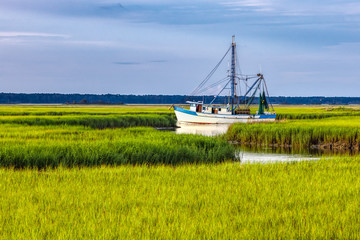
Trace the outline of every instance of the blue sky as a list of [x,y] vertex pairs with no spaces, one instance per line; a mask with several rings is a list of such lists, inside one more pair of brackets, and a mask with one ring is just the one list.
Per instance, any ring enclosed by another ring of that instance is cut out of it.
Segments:
[[[290,1],[280,0],[221,0],[217,1],[133,0],[118,1],[108,0],[31,0],[0,0],[0,92],[87,93],[106,94],[188,94],[202,81],[224,54],[231,42],[231,35],[236,35],[240,65],[243,73],[257,73],[260,68],[268,82],[270,95],[277,96],[359,96],[360,82],[359,76],[360,64],[360,2],[351,0]],[[226,63],[216,77],[226,76]]]

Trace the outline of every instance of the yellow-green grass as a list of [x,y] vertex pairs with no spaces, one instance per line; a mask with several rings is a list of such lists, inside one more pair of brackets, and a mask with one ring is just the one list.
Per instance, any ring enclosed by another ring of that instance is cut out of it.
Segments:
[[[331,105],[274,105],[274,110],[277,115],[277,120],[286,119],[319,119],[340,116],[360,116],[360,106],[358,105],[345,106]],[[251,105],[250,108],[252,114],[255,114],[258,109],[258,105]],[[271,108],[269,112],[273,112]]]
[[[196,239],[200,238],[245,239],[360,239],[360,202],[359,157],[348,157],[325,159],[321,161],[266,164],[244,164],[226,161],[234,158],[234,149],[226,141],[216,138],[160,132],[148,127],[96,129],[80,122],[84,119],[111,119],[130,115],[151,116],[160,112],[166,114],[169,110],[165,107],[139,107],[57,106],[0,106],[0,121],[0,170],[0,239]],[[255,140],[260,144],[273,142],[305,145],[312,139],[335,141],[340,140],[358,144],[359,117],[335,117],[318,120],[290,120],[267,124],[235,124],[225,136],[232,140],[242,137],[247,141]],[[294,115],[298,110],[321,115],[326,109],[315,107],[303,107],[295,106]],[[44,125],[33,123],[43,121]],[[30,115],[26,116],[11,116],[7,115]]]
[[313,145],[331,144],[333,147],[354,148],[358,149],[360,141],[360,117],[356,116],[350,117],[334,117],[323,119],[292,120],[280,121],[272,123],[244,124],[235,124],[231,126],[226,134],[226,139],[232,141],[237,141],[243,143],[249,143],[259,145],[279,145],[284,146],[289,145],[302,148],[307,148]]
[[[111,115],[135,113],[152,113],[173,114],[173,110],[169,110],[169,105],[92,105],[55,105],[0,105],[0,115],[8,116],[9,115],[78,115]],[[339,106],[317,105],[275,105],[274,107],[278,119],[308,119],[323,118],[335,116],[360,116],[360,106]],[[251,108],[253,113],[255,113],[257,106],[253,105]]]
[[89,126],[95,128],[105,128],[124,127],[141,126],[164,127],[174,127],[176,124],[176,119],[174,113],[165,106],[140,105],[124,106],[81,106],[73,105],[71,106],[65,105],[0,105],[0,123],[13,123],[33,125],[76,125]]
[[167,105],[58,105],[56,104],[52,105],[0,105],[0,115],[47,115],[76,114],[112,114],[135,113],[144,113],[148,112],[153,113],[170,113],[169,106]]
[[360,158],[329,159],[312,162],[279,163],[271,164],[246,164],[232,163],[197,165],[184,165],[173,167],[160,165],[152,166],[131,166],[84,168],[60,168],[45,171],[0,169],[0,239],[7,239],[240,239],[360,239],[360,177]]
[[105,128],[128,127],[141,126],[164,127],[176,127],[176,119],[172,114],[153,113],[119,114],[99,115],[77,114],[69,113],[69,115],[58,115],[52,116],[48,115],[8,116],[0,116],[0,124],[10,123],[32,125],[72,125],[89,126],[89,127],[102,129]]
[[0,147],[0,166],[21,168],[26,167],[44,168],[62,165],[67,167],[76,166],[135,164],[171,164],[213,162],[218,162],[235,159],[235,150],[230,144],[223,140],[200,136],[184,135],[177,135],[171,132],[162,132],[149,128],[128,128],[138,126],[161,127],[174,127],[176,123],[173,113],[166,108],[167,112],[163,111],[164,106],[137,106],[103,107],[93,106],[89,107],[65,106],[19,106],[2,106],[0,110]]
[[[360,106],[358,105],[345,106],[331,105],[274,105],[274,110],[277,115],[277,120],[286,119],[319,119],[331,117],[342,116],[360,116]],[[258,109],[258,105],[253,105],[249,108],[251,109],[251,113],[255,114]],[[272,109],[269,111],[272,112]]]
[[39,168],[56,167],[60,165],[69,167],[78,166],[135,164],[169,164],[173,165],[185,163],[212,163],[235,159],[235,148],[222,139],[193,135],[178,135],[172,132],[158,131],[151,128],[147,128],[141,127],[120,129],[122,128],[100,130],[86,127],[61,125],[59,126],[31,126],[12,124],[0,124],[0,166],[20,168],[29,167]]
[[355,111],[360,111],[360,106],[358,105],[348,105],[344,106],[338,105],[274,105],[273,107],[277,113],[282,113],[280,114],[287,113],[297,113],[300,111],[299,110],[304,113],[323,113],[334,112]]
[[277,114],[277,119],[318,119],[339,116],[360,116],[360,107],[356,105],[357,106],[341,106],[319,105],[289,105],[291,106],[285,105],[277,105],[273,107],[275,107],[275,111]]

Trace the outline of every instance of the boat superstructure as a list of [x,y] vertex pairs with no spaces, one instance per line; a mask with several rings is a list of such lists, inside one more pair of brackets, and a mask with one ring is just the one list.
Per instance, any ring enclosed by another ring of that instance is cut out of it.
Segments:
[[[231,45],[224,56],[210,73],[193,92],[190,96],[195,96],[195,94],[206,88],[205,85],[227,55],[231,51],[231,63],[228,76],[220,81],[225,85],[209,104],[206,104],[202,101],[186,101],[186,103],[190,105],[189,109],[173,105],[178,122],[193,123],[216,124],[225,124],[239,122],[273,121],[277,118],[275,112],[271,104],[266,96],[269,96],[265,80],[263,74],[247,75],[237,74],[236,69],[237,62],[235,37],[233,36]],[[229,89],[230,93],[227,104],[222,105],[218,104],[215,104],[215,101],[225,89]],[[259,108],[254,115],[250,113],[250,106],[253,102],[255,96],[259,91]],[[240,91],[241,82],[246,87],[243,96],[237,93],[237,87]],[[272,112],[269,112],[271,106]],[[215,86],[213,83],[211,86]]]

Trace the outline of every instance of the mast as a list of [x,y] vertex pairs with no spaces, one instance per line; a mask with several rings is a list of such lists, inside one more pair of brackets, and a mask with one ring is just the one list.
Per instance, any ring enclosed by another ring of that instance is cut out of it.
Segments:
[[231,77],[230,75],[231,81],[231,103],[232,115],[236,114],[235,113],[234,105],[236,96],[236,91],[235,72],[235,64],[236,55],[235,57],[236,51],[235,53],[236,46],[235,39],[235,35],[233,35],[232,38],[232,45],[231,66]]

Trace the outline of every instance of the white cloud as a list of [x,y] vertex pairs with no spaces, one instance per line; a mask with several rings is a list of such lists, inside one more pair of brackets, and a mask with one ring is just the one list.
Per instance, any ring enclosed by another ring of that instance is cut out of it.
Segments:
[[222,4],[226,6],[233,7],[262,7],[271,5],[271,2],[267,0],[239,0],[235,1],[231,1],[223,2]]
[[[104,93],[110,91],[125,93],[187,93],[189,86],[194,86],[194,79],[202,79],[204,74],[219,60],[231,39],[232,34],[238,35],[242,45],[240,49],[242,68],[245,72],[257,72],[259,62],[272,82],[272,95],[291,94],[344,94],[345,90],[334,93],[332,88],[343,89],[342,83],[345,72],[347,81],[353,82],[352,94],[357,94],[356,89],[359,85],[356,76],[356,71],[359,67],[360,46],[357,42],[359,38],[360,4],[352,0],[321,0],[317,1],[305,0],[290,1],[280,0],[202,0],[195,1],[155,0],[119,0],[125,9],[121,9],[115,0],[64,0],[56,2],[45,0],[24,1],[20,0],[0,0],[0,66],[2,70],[0,75],[4,91],[55,91],[72,92],[76,91]],[[140,64],[129,67],[122,67],[114,62],[124,63],[151,62],[152,59],[167,59],[166,64]],[[320,85],[310,93],[303,82],[315,82],[332,80],[327,89]],[[298,83],[294,88],[291,76],[295,76]],[[143,89],[139,89],[138,82],[142,83]],[[33,84],[26,84],[28,80]]]
[[227,1],[224,1],[220,4],[229,8],[229,10],[237,11],[241,11],[245,9],[250,11],[259,12],[263,12],[272,13],[277,15],[288,16],[353,16],[360,15],[360,2],[353,1],[349,0],[343,1],[332,0],[324,2],[304,1],[290,1],[292,2],[281,0],[231,0]]
[[10,38],[25,37],[34,37],[51,38],[70,38],[70,36],[69,35],[59,34],[48,33],[30,32],[0,32],[0,37]]
[[237,0],[235,1],[226,1],[221,3],[221,5],[222,5],[229,8],[229,10],[236,11],[243,11],[244,9],[251,10],[258,12],[267,12],[275,10],[272,8],[273,4],[270,0]]
[[330,5],[324,8],[329,12],[331,13],[335,13],[343,15],[359,15],[360,13],[360,3],[358,2],[351,2],[347,3],[339,2],[338,4]]

